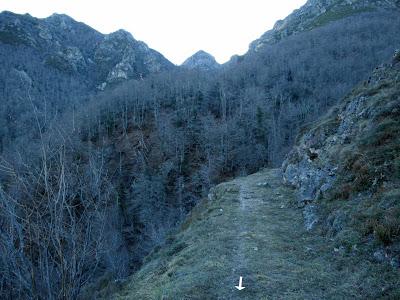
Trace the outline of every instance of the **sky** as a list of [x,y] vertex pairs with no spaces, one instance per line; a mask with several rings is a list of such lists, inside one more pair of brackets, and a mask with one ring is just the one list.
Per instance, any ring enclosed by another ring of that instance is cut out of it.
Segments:
[[76,20],[84,23],[105,34],[121,29],[131,32],[135,39],[143,41],[150,47],[160,52],[169,60],[178,65],[199,50],[203,50],[213,55],[220,64],[229,60],[232,55],[237,54],[241,55],[247,52],[249,44],[271,28],[277,20],[282,19],[304,4],[307,0],[141,0],[106,0],[0,0],[0,11],[8,10],[17,13],[28,13],[35,17],[42,18],[47,17],[54,13],[61,13],[69,15]]

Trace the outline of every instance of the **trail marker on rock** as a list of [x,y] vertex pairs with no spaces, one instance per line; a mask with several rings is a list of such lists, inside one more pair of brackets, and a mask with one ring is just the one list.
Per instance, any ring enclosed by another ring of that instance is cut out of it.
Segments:
[[243,280],[242,276],[240,276],[239,283],[239,285],[237,286],[235,286],[239,291],[244,289],[245,287],[242,286],[242,280]]

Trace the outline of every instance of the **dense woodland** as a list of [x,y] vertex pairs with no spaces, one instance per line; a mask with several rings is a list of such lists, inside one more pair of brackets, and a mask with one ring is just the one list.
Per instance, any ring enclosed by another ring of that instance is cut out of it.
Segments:
[[[83,286],[100,278],[122,279],[136,270],[149,252],[164,243],[169,233],[175,229],[201,198],[206,196],[210,187],[230,177],[248,174],[267,166],[280,166],[302,126],[316,119],[335,103],[359,81],[368,80],[367,74],[376,66],[388,59],[400,44],[398,12],[381,11],[353,16],[285,39],[277,44],[266,46],[259,52],[251,52],[224,65],[218,70],[206,72],[179,68],[112,86],[103,92],[92,92],[86,83],[78,77],[43,67],[28,50],[20,51],[9,45],[1,45],[0,94],[1,150],[0,173],[0,298],[43,299],[76,299]],[[19,67],[13,64],[18,59]]]

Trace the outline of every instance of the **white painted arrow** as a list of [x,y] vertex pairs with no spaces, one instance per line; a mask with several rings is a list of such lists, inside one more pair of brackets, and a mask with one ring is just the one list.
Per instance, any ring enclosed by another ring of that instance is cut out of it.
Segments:
[[243,280],[242,276],[240,276],[239,283],[239,285],[238,286],[234,286],[239,290],[243,290],[245,287],[242,286],[242,280]]

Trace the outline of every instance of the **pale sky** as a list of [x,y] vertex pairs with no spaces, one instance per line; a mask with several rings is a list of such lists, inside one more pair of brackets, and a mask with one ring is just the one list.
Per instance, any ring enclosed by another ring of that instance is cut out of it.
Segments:
[[79,21],[83,22],[103,33],[109,33],[122,28],[132,33],[134,38],[145,42],[152,48],[158,51],[175,64],[180,64],[187,58],[199,50],[207,51],[214,56],[218,62],[223,63],[229,60],[233,54],[244,54],[248,49],[249,43],[259,37],[266,31],[272,28],[276,21],[285,17],[295,9],[304,4],[307,0],[141,0],[106,0],[11,0],[0,0],[0,11],[7,10],[17,13],[28,13],[35,17],[43,18],[55,13],[64,13]]

